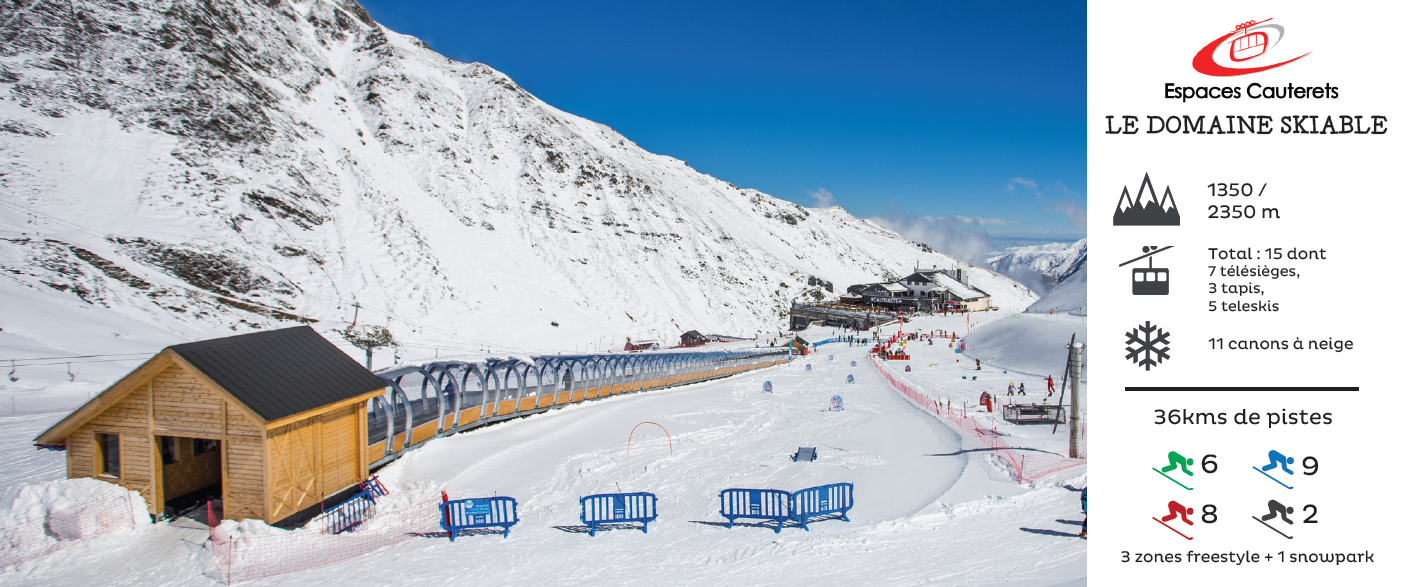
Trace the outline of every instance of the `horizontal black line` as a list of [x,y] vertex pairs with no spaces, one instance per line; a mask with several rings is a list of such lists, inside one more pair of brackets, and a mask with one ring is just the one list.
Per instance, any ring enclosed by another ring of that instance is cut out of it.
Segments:
[[1164,387],[1136,387],[1126,386],[1125,391],[1335,391],[1354,392],[1359,391],[1360,387],[1249,387],[1227,386],[1186,386]]

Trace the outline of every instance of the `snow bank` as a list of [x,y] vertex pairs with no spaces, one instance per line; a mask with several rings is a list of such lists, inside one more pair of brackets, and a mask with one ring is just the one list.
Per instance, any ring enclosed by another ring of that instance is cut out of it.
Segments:
[[150,524],[145,501],[139,494],[116,485],[92,479],[68,479],[39,484],[26,484],[13,488],[0,497],[0,567],[7,567],[114,531]]
[[[131,525],[151,524],[146,503],[140,494],[115,484],[88,478],[57,480],[44,483],[24,484],[11,488],[0,496],[0,528],[44,518],[74,519],[83,505],[100,502],[106,503],[113,502],[122,504],[126,498],[129,511],[122,511],[123,516],[131,519]],[[104,513],[104,520],[126,524],[128,520]]]
[[986,325],[966,337],[966,355],[992,365],[1041,377],[1049,375],[1055,378],[1058,387],[1066,365],[1068,352],[1065,347],[1074,333],[1077,344],[1087,342],[1085,317],[1066,314],[1022,314]]

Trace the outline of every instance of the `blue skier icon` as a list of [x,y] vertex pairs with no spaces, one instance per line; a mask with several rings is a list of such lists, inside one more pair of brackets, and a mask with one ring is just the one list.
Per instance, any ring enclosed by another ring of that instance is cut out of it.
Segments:
[[1253,466],[1252,468],[1282,486],[1288,489],[1293,489],[1293,487],[1284,483],[1271,475],[1267,471],[1273,471],[1279,467],[1288,475],[1294,475],[1294,472],[1287,466],[1294,463],[1294,457],[1288,457],[1276,450],[1272,450],[1268,452],[1269,463],[1260,468]]
[[1269,451],[1269,463],[1261,468],[1262,471],[1270,471],[1280,466],[1287,475],[1294,475],[1293,471],[1286,466],[1294,463],[1294,457],[1286,457],[1281,453],[1275,450]]

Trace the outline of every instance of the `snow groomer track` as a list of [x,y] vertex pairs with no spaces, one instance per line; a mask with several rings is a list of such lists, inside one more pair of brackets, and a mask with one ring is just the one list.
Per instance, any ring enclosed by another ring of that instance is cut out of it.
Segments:
[[761,349],[542,356],[524,360],[516,358],[437,362],[390,369],[375,373],[389,383],[388,393],[368,401],[368,432],[367,459],[372,467],[379,467],[430,440],[496,422],[538,413],[566,405],[622,394],[665,388],[718,378],[788,362],[788,348]]

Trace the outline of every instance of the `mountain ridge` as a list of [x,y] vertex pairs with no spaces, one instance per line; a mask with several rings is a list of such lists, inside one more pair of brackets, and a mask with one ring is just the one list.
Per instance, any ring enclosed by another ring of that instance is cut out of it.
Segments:
[[[671,339],[688,329],[744,334],[777,330],[791,302],[825,298],[824,281],[842,287],[917,266],[971,267],[839,208],[809,209],[701,174],[679,159],[648,152],[610,128],[546,104],[488,65],[448,60],[416,39],[379,26],[356,2],[341,0],[255,3],[175,1],[158,8],[92,0],[40,0],[0,17],[0,137],[0,204],[0,289],[12,300],[26,299],[88,338],[81,342],[53,339],[37,321],[10,319],[0,348],[78,351],[137,337],[157,344],[305,320],[344,325],[363,307],[362,321],[386,323],[403,344],[403,356],[472,349],[523,353],[612,347],[616,337]],[[969,272],[999,306],[1020,310],[1036,294],[983,267]],[[103,320],[73,320],[101,308]]]

